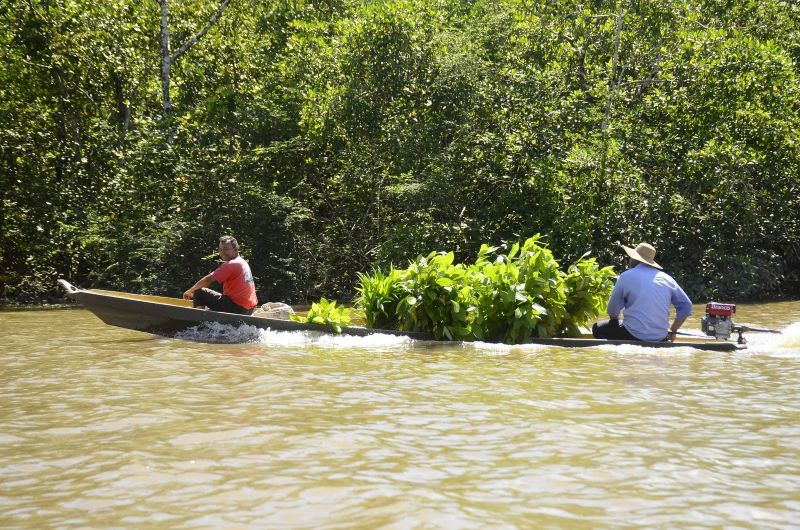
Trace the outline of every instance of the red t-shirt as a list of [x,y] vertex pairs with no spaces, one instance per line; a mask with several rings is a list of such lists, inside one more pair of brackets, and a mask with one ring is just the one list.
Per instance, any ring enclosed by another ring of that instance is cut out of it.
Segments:
[[247,262],[239,256],[226,262],[217,268],[212,274],[215,280],[223,285],[223,294],[228,297],[236,304],[246,309],[251,309],[257,305],[257,300],[252,273]]

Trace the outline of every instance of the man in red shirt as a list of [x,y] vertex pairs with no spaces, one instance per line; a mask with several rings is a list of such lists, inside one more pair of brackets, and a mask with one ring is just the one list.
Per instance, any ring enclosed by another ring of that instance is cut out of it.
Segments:
[[[252,313],[257,304],[257,300],[253,278],[250,268],[247,262],[239,256],[239,244],[233,236],[222,236],[219,241],[219,254],[224,263],[215,270],[201,279],[183,294],[183,298],[194,302],[194,307],[204,307],[216,311],[248,315]],[[207,288],[214,282],[221,283],[224,289],[222,294]]]

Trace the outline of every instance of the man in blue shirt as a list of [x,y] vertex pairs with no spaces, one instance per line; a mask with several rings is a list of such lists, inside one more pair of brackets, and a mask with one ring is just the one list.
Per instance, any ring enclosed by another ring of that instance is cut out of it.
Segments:
[[[595,338],[618,340],[660,341],[665,340],[674,341],[677,331],[692,312],[691,301],[682,289],[671,276],[662,271],[662,267],[654,261],[656,249],[648,243],[641,243],[634,249],[623,245],[622,247],[630,258],[628,269],[619,276],[608,304],[609,321],[595,324],[591,330]],[[669,323],[670,304],[676,307],[676,315],[671,327]],[[619,318],[620,312],[624,312],[624,319],[621,323]]]

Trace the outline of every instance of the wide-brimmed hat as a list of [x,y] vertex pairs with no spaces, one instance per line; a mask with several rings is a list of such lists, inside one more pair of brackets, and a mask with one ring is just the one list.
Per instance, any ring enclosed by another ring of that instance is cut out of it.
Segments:
[[656,254],[656,248],[649,244],[642,242],[637,245],[635,249],[622,245],[622,247],[629,257],[637,261],[641,262],[659,269],[663,268],[653,260]]

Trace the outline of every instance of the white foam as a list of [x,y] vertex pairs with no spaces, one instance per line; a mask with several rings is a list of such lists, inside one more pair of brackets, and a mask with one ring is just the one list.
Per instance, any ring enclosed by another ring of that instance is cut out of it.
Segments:
[[[254,326],[242,324],[237,326],[210,322],[196,326],[176,335],[180,339],[212,343],[253,343],[275,346],[303,348],[314,347],[329,349],[398,350],[407,350],[423,344],[407,337],[382,334],[363,336],[341,335],[307,331],[282,331],[258,328]],[[781,334],[747,332],[748,349],[743,351],[749,354],[762,354],[785,357],[800,357],[800,322],[792,324],[781,330]],[[468,349],[491,355],[507,355],[514,352],[534,352],[550,348],[553,346],[532,344],[513,345],[475,341],[459,343],[442,343],[443,347]],[[595,348],[619,354],[661,354],[678,355],[695,353],[699,350],[690,347],[668,348],[656,348],[633,345],[608,345]],[[425,346],[432,344],[426,341]]]
[[358,349],[381,349],[381,350],[398,348],[405,349],[413,346],[415,341],[407,337],[381,334],[375,334],[364,336],[360,336],[303,331],[276,331],[268,330],[260,330],[259,343],[269,345],[296,346],[313,346],[325,348]]
[[784,357],[793,357],[800,358],[800,322],[795,322],[780,330],[781,334],[749,332],[745,334],[748,346],[748,352]]
[[407,337],[381,334],[375,334],[364,336],[343,335],[308,331],[291,331],[264,329],[245,324],[233,325],[210,322],[198,325],[177,334],[176,338],[201,342],[218,343],[254,343],[272,346],[295,347],[316,347],[334,349],[406,349],[412,346],[416,342]]
[[213,322],[206,322],[177,333],[175,338],[200,342],[217,343],[252,343],[258,341],[260,330],[254,326],[242,324],[243,325],[232,325]]
[[476,341],[477,342],[462,343],[464,348],[471,348],[477,350],[482,354],[495,355],[499,356],[522,352],[531,353],[552,348],[552,346],[540,344],[511,344]]

